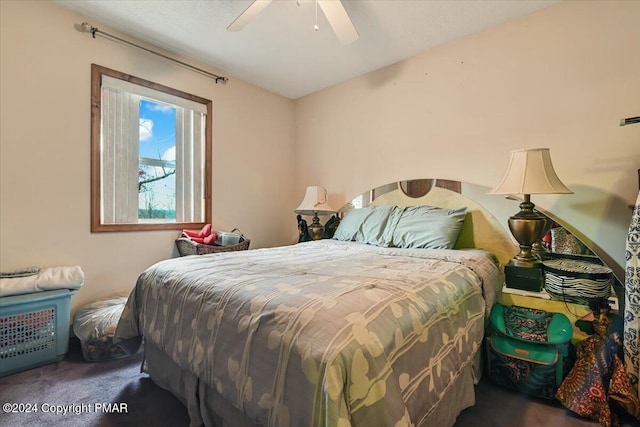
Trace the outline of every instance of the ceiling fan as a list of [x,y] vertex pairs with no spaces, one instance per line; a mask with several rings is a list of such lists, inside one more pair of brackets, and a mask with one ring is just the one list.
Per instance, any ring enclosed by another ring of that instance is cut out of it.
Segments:
[[[316,4],[316,24],[314,28],[317,32],[317,7],[319,6],[324,14],[339,40],[343,44],[348,44],[357,40],[359,36],[340,0],[315,0]],[[226,28],[229,31],[240,31],[265,8],[270,4],[272,0],[256,0]],[[300,0],[296,1],[300,6]]]

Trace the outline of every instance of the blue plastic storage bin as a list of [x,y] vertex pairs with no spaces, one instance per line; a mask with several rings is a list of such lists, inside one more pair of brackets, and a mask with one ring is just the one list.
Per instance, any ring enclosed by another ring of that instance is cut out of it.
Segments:
[[62,360],[68,351],[70,320],[70,299],[73,292],[64,289],[4,297],[0,298],[0,377],[45,364]]

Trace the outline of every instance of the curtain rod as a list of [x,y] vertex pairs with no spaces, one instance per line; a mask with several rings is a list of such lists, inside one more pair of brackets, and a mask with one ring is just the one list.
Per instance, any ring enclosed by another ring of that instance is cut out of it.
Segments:
[[228,81],[228,78],[214,74],[202,69],[155,51],[145,47],[126,40],[100,30],[98,28],[91,25],[84,21],[82,24],[75,24],[74,27],[77,31],[84,33],[91,33],[93,38],[95,38],[97,34],[143,50],[161,57],[185,67],[191,70],[202,74],[214,79],[216,83],[221,82],[225,85]]
[[638,117],[631,117],[623,119],[620,120],[620,126],[623,126],[636,123],[640,123],[640,116],[636,116]]

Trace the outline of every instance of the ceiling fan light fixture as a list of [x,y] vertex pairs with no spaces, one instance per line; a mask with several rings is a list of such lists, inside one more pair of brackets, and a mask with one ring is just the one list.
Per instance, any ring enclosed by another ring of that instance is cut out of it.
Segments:
[[[319,30],[317,22],[317,8],[320,7],[341,44],[346,45],[358,40],[359,36],[344,7],[341,0],[315,0],[316,13],[316,22],[314,26],[315,31]],[[227,27],[227,31],[240,31],[265,8],[270,4],[272,0],[256,0]],[[300,0],[296,0],[296,4],[300,5]]]
[[323,0],[316,0],[330,25],[334,31],[339,41],[344,45],[349,44],[358,40],[359,36],[344,7],[341,1]]
[[272,0],[256,0],[244,10],[227,28],[228,31],[239,31],[241,30],[270,4]]

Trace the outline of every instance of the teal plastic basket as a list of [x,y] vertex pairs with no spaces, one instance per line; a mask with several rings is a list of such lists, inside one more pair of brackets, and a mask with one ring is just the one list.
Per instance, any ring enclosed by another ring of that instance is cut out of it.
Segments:
[[19,295],[0,298],[0,377],[8,375],[38,366],[62,360],[68,351],[70,316],[70,299],[73,292],[65,289]]

